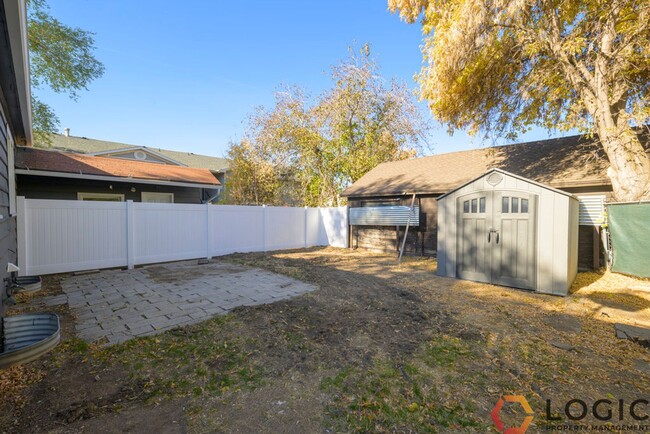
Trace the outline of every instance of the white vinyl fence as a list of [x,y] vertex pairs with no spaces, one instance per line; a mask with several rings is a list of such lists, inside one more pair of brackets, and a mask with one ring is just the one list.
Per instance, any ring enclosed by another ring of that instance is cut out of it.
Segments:
[[125,266],[131,268],[136,265],[187,259],[206,258],[238,252],[254,252],[320,246],[347,247],[347,207],[331,208],[292,208],[286,207],[174,204],[49,200],[27,199],[19,197],[17,201],[18,221],[18,263],[21,275],[36,275]]

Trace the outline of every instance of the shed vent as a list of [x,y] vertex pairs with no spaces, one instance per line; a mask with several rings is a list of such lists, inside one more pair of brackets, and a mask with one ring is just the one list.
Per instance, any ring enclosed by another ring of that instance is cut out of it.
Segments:
[[[362,207],[350,208],[349,213],[349,217],[350,225],[369,226],[406,226],[411,208],[408,206],[377,206],[375,207]],[[409,222],[411,226],[419,226],[419,207],[415,206]]]
[[579,224],[587,226],[596,226],[601,225],[604,221],[604,209],[605,195],[594,195],[592,196],[579,196]]

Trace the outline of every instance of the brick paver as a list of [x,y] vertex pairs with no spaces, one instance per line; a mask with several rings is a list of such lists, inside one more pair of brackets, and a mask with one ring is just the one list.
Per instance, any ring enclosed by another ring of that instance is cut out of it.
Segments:
[[172,328],[199,322],[224,313],[238,306],[249,306],[270,303],[315,290],[315,286],[281,275],[261,270],[214,260],[207,264],[197,265],[197,261],[189,261],[149,266],[132,270],[105,270],[98,273],[69,277],[61,283],[65,294],[41,299],[47,305],[68,304],[76,318],[75,328],[79,337],[90,342],[106,339],[108,344],[123,342],[136,336],[144,336],[159,333]]

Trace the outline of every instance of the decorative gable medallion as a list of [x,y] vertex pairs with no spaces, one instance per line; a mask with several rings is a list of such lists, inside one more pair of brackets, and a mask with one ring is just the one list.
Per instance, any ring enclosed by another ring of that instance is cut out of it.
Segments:
[[491,186],[496,186],[502,182],[503,178],[503,177],[500,173],[494,172],[488,176],[486,180]]

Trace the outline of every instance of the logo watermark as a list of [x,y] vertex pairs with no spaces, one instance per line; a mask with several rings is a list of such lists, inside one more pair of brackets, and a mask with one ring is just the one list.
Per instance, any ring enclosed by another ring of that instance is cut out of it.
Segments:
[[[533,420],[534,416],[534,412],[523,395],[506,395],[501,397],[491,412],[492,419],[499,431],[504,434],[524,434]],[[505,427],[500,415],[503,406],[506,402],[513,403],[519,403],[525,412],[526,415],[520,425],[515,427]]]
[[[628,402],[622,399],[599,399],[592,401],[587,401],[575,398],[567,401],[559,405],[555,405],[551,399],[547,399],[537,429],[548,431],[589,431],[612,432],[650,432],[650,416],[648,407],[650,403],[648,399],[640,398]],[[524,396],[520,395],[503,395],[497,402],[491,413],[491,417],[497,430],[503,434],[525,434],[536,415],[536,414]],[[513,404],[519,404],[525,414],[521,415],[521,422],[507,427],[502,418],[502,409],[506,403]]]

